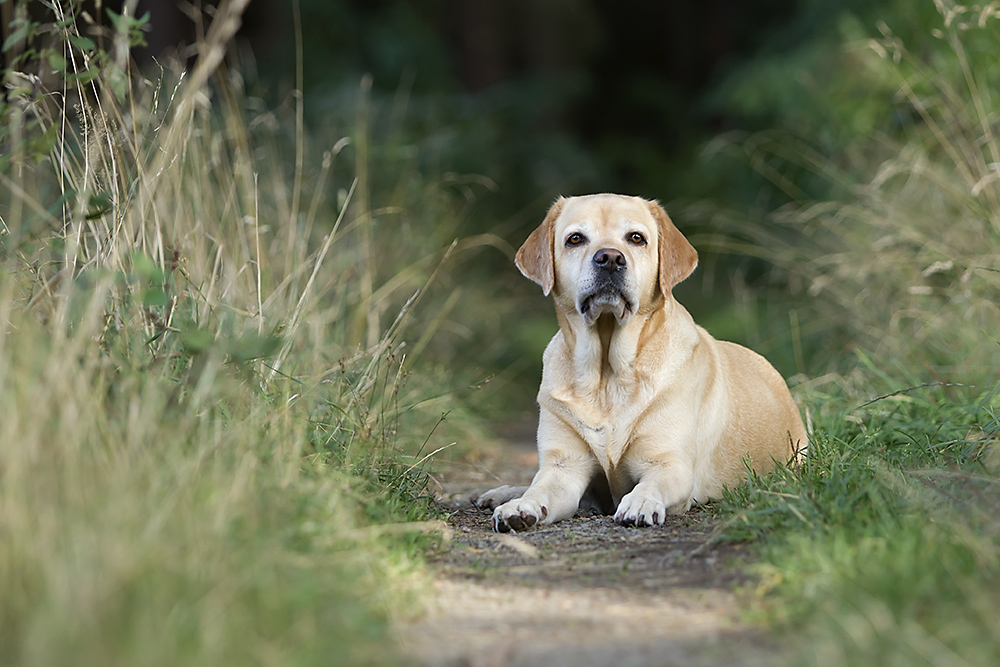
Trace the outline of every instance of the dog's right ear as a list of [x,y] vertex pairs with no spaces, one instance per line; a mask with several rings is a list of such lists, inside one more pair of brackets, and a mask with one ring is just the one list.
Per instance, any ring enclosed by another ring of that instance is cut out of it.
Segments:
[[562,209],[565,198],[559,197],[549,210],[541,225],[532,232],[517,252],[515,258],[515,263],[524,276],[539,284],[543,290],[543,294],[548,296],[554,286],[555,280],[554,253],[554,224]]

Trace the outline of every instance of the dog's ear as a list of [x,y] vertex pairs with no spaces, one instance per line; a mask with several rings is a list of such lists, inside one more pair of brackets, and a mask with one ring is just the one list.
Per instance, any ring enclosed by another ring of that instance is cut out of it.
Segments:
[[672,288],[692,274],[698,264],[698,255],[695,249],[674,225],[660,203],[650,201],[650,211],[657,222],[659,233],[659,269],[658,273],[660,290],[665,295],[671,294]]
[[515,258],[515,263],[524,276],[539,284],[542,288],[544,295],[548,296],[554,286],[555,280],[554,253],[554,223],[562,209],[565,199],[560,197],[551,207],[541,225],[532,232],[517,252]]

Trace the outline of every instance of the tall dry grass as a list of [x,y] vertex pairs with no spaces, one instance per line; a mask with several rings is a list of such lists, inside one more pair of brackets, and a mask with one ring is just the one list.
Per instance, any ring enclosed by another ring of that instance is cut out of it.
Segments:
[[[863,114],[878,106],[882,120],[869,135],[851,134],[850,122],[829,112],[830,132],[848,133],[851,143],[828,153],[817,149],[808,132],[828,133],[816,127],[797,134],[787,130],[769,130],[734,142],[731,137],[721,139],[709,149],[735,155],[755,168],[790,202],[765,216],[764,224],[748,223],[747,216],[719,210],[702,211],[722,233],[707,241],[723,251],[759,257],[776,266],[791,289],[798,290],[804,333],[837,345],[829,356],[840,361],[860,349],[873,362],[862,360],[869,372],[874,366],[911,381],[989,382],[996,377],[1000,324],[1000,137],[995,133],[1000,101],[996,94],[1000,73],[996,57],[996,9],[965,6],[940,1],[941,25],[935,30],[933,47],[913,52],[882,23],[879,38],[847,45],[841,58],[856,95],[865,96]],[[810,199],[795,174],[826,183],[828,191],[840,193],[835,199]],[[873,382],[873,374],[866,371],[861,382]]]
[[[170,65],[150,79],[129,71],[127,31],[107,35],[107,51],[89,39],[76,5],[52,4],[63,24],[51,33],[67,64],[66,76],[32,79],[24,72],[5,72],[43,87],[9,96],[7,159],[0,174],[0,529],[0,662],[7,664],[374,664],[390,659],[387,622],[406,602],[401,573],[411,571],[408,530],[372,528],[372,524],[427,518],[423,455],[443,444],[429,430],[441,409],[426,401],[429,383],[405,382],[403,332],[447,254],[432,233],[419,245],[387,241],[385,256],[373,252],[374,220],[363,178],[334,178],[335,165],[349,145],[356,166],[369,164],[359,132],[314,154],[300,124],[261,109],[223,58],[245,2],[221,4],[191,71]],[[405,434],[403,423],[428,405],[420,429]],[[418,458],[404,458],[401,447],[426,441]],[[296,151],[289,158],[283,134]]]

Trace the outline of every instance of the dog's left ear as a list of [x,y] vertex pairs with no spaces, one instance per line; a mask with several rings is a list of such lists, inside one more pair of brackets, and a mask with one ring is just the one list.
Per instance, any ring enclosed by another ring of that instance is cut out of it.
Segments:
[[554,223],[562,209],[565,199],[560,197],[551,207],[541,225],[532,232],[517,252],[515,258],[515,263],[524,276],[541,285],[544,295],[548,296],[554,286],[555,280],[553,237]]
[[698,263],[698,255],[695,249],[674,225],[660,203],[650,201],[650,210],[652,215],[657,222],[659,233],[659,269],[658,273],[660,290],[665,295],[669,295],[675,286],[691,275]]

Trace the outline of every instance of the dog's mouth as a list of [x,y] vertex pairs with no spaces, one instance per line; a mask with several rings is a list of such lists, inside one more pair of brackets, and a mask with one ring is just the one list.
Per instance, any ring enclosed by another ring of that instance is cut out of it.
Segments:
[[609,286],[597,292],[584,296],[578,304],[578,310],[588,326],[593,325],[602,314],[611,313],[621,325],[632,312],[632,305],[620,291]]

